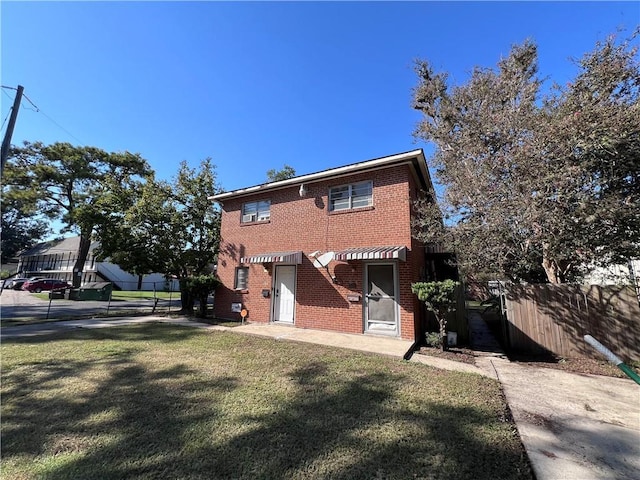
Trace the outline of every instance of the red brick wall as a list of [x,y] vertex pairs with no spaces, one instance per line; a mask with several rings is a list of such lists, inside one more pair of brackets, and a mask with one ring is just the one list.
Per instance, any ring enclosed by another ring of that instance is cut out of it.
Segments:
[[[347,294],[362,294],[364,274],[362,261],[344,262],[331,261],[328,269],[339,281],[335,285],[326,270],[314,268],[308,256],[313,251],[337,251],[354,247],[385,246],[400,245],[408,247],[407,262],[399,261],[401,337],[414,339],[414,323],[415,297],[410,290],[410,283],[418,279],[424,256],[419,244],[411,238],[410,216],[411,208],[410,196],[415,198],[416,186],[408,166],[396,166],[333,180],[307,184],[307,197],[301,198],[298,193],[299,184],[284,189],[226,200],[222,206],[221,245],[218,263],[218,274],[224,285],[216,294],[215,310],[218,317],[232,318],[239,314],[231,314],[231,302],[241,302],[249,312],[249,320],[256,322],[269,322],[271,298],[262,298],[261,289],[271,289],[274,265],[268,265],[268,271],[260,264],[250,264],[248,287],[246,292],[233,292],[235,267],[240,265],[241,257],[263,253],[303,250],[303,263],[297,266],[295,325],[299,327],[335,330],[352,333],[363,333],[362,300],[356,303],[347,301]],[[330,187],[367,180],[373,181],[373,207],[360,210],[328,213],[328,192]],[[240,224],[242,203],[264,199],[271,199],[270,221],[266,223]]]

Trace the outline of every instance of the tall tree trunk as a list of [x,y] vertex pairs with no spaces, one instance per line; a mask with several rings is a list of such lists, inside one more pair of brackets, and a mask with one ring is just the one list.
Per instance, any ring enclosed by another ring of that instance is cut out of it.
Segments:
[[138,276],[138,280],[137,289],[139,291],[141,290],[142,286],[143,275],[139,274]]
[[542,249],[543,258],[542,262],[542,266],[546,274],[548,281],[553,284],[559,284],[564,282],[563,273],[558,263],[555,259],[551,257],[549,250],[549,245],[543,242]]
[[193,294],[190,290],[181,289],[181,310],[178,312],[188,315],[193,315],[193,312],[195,301]]
[[206,318],[207,316],[207,305],[208,295],[203,295],[205,296],[200,296],[199,301],[199,317],[202,318]]
[[446,314],[433,312],[439,325],[439,331],[441,342],[441,351],[445,351],[449,350],[448,344],[448,340],[446,327],[447,323]]
[[542,266],[544,268],[548,281],[553,284],[560,284],[565,282],[564,274],[557,261],[547,258],[548,257],[543,257]]
[[194,307],[195,299],[193,292],[186,277],[182,277],[179,281],[180,288],[181,306],[181,310],[178,312],[187,315],[193,315],[193,311]]
[[81,233],[79,243],[76,260],[73,269],[72,287],[77,288],[81,286],[83,272],[86,260],[87,259],[91,243],[91,237],[90,233]]

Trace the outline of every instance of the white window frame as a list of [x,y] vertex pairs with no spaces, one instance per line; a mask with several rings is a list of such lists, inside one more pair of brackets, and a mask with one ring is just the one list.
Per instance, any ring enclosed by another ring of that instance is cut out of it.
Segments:
[[[234,290],[246,290],[248,287],[249,267],[240,266],[235,268],[234,277]],[[243,279],[239,274],[241,271],[245,273]]]
[[[328,204],[330,212],[337,211],[351,210],[353,209],[364,208],[373,206],[373,183],[370,179],[369,181],[358,182],[351,184],[343,185],[332,187],[329,190]],[[356,197],[357,200],[368,198],[366,204],[359,204],[354,206],[354,191],[366,185],[368,187],[369,195],[360,195]],[[344,191],[345,188],[348,196],[339,199],[333,198],[335,193],[339,191]],[[336,200],[342,200],[343,205],[337,208],[336,207]],[[346,205],[344,204],[344,200],[347,200]]]
[[241,217],[241,223],[248,223],[264,221],[270,221],[270,208],[271,204],[270,199],[267,200],[263,200],[244,203],[242,206]]

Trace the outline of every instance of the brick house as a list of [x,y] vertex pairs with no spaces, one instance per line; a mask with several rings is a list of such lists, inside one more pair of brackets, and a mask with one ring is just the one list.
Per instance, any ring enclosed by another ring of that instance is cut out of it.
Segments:
[[420,336],[422,310],[409,285],[425,278],[425,248],[411,236],[412,202],[421,194],[433,190],[423,153],[420,149],[288,179],[219,194],[210,198],[221,206],[221,242],[217,270],[222,286],[216,292],[215,313],[218,318],[238,318],[241,307],[248,310],[248,320],[255,322],[275,322],[305,328],[321,329],[360,334],[380,334],[415,340]]

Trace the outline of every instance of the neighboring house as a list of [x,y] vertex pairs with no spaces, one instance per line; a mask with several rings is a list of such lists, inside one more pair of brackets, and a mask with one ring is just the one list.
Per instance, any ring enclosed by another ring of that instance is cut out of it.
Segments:
[[216,195],[210,198],[221,205],[221,241],[217,269],[222,285],[216,292],[215,313],[220,318],[239,318],[241,309],[246,309],[252,322],[275,322],[305,328],[323,329],[352,333],[383,334],[413,340],[420,337],[423,309],[410,287],[411,283],[425,279],[427,259],[425,247],[411,236],[412,203],[421,193],[433,191],[422,149],[408,152]]
[[583,283],[591,285],[636,285],[640,286],[640,259],[633,259],[624,264],[617,264],[606,267],[598,267],[591,270],[584,278]]
[[[72,283],[73,275],[73,268],[76,261],[79,244],[79,236],[41,243],[21,253],[19,257],[18,270],[19,274],[26,277],[37,276],[61,279]],[[92,242],[83,269],[81,284],[106,281],[111,282],[118,288],[125,290],[164,290],[169,289],[180,290],[176,281],[166,281],[164,275],[156,273],[145,275],[141,279],[136,275],[129,273],[112,263],[95,260],[94,252],[99,242]]]
[[625,264],[615,264],[608,267],[598,267],[591,270],[583,279],[583,284],[590,285],[629,285],[634,287],[640,302],[640,259],[631,259]]

